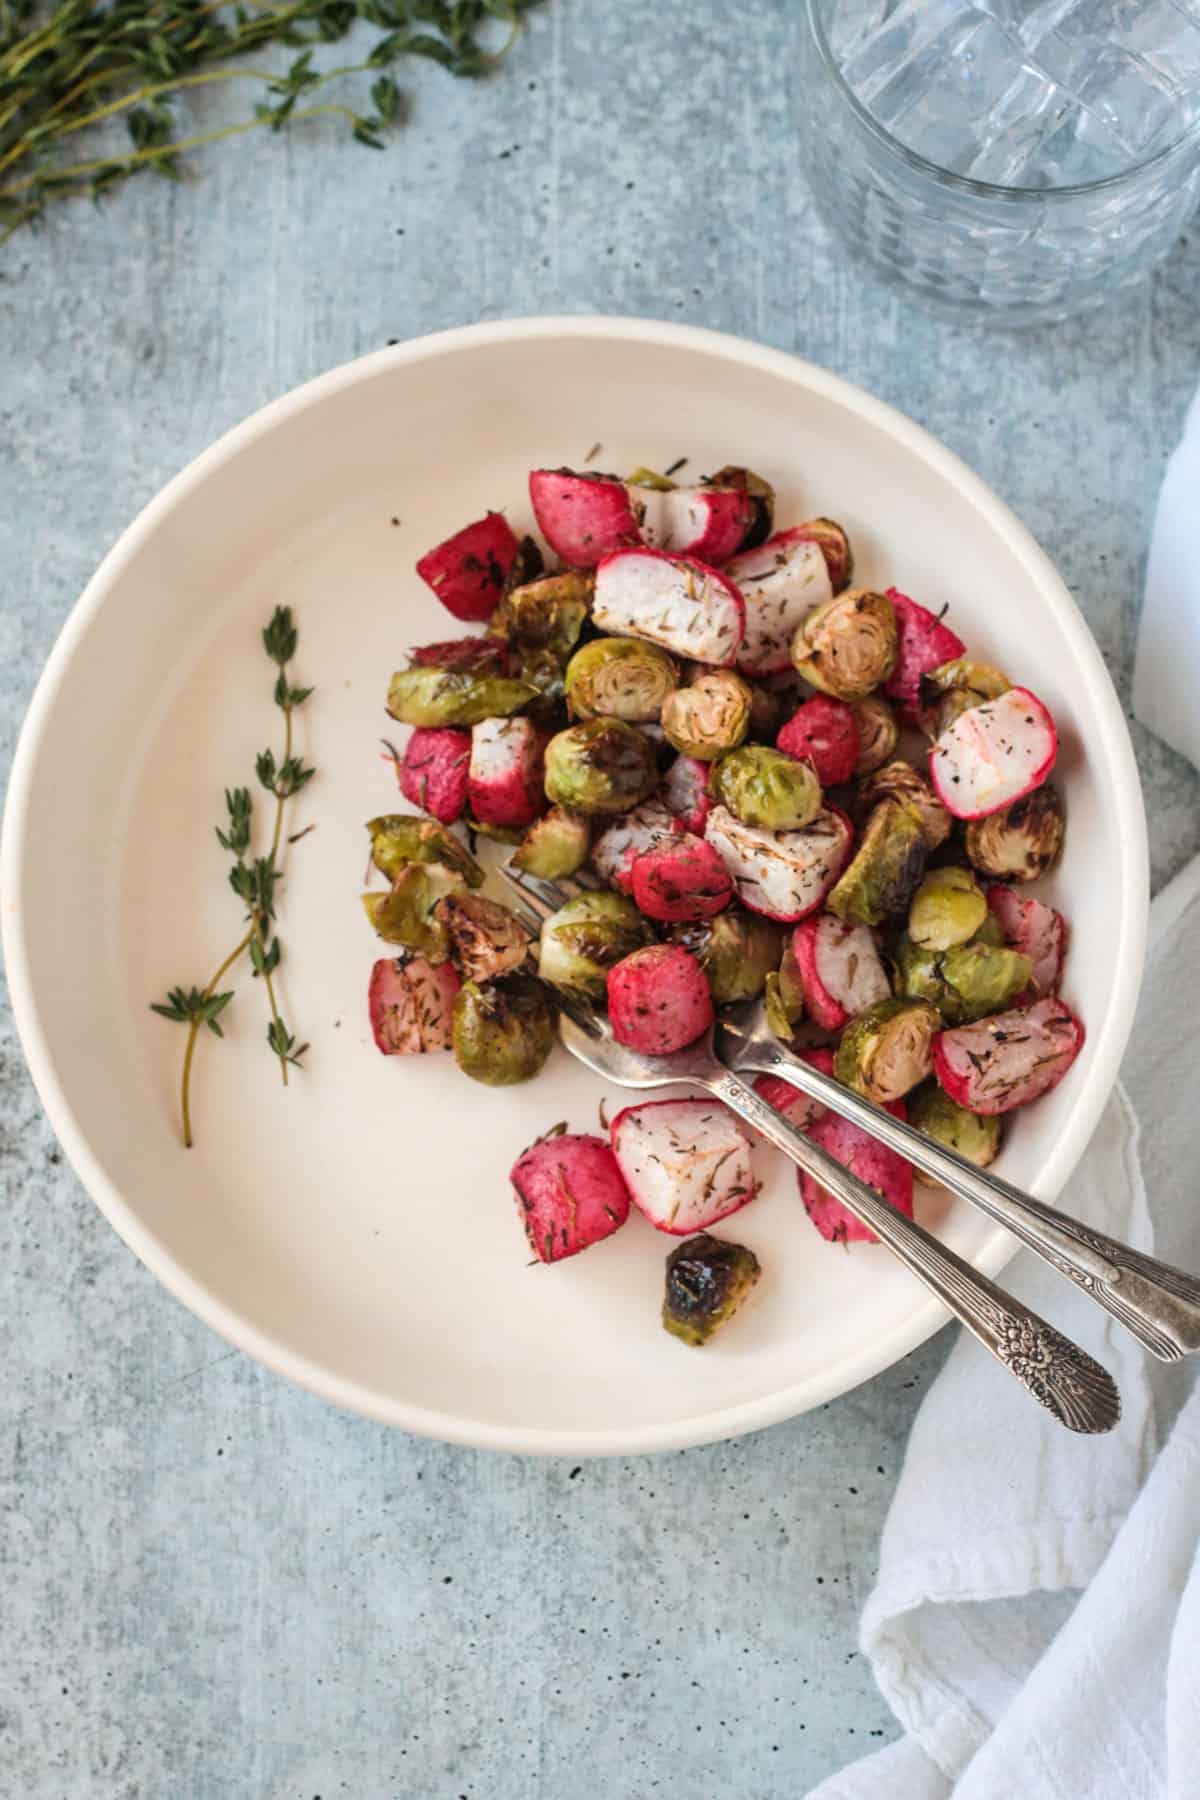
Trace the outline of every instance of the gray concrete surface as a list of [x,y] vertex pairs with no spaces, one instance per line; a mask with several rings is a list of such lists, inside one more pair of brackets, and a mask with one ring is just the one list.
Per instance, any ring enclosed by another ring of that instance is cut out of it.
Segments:
[[[428,1445],[333,1412],[230,1352],[156,1286],[116,1239],[59,1160],[6,1015],[0,1029],[0,1346],[0,1793],[30,1800],[393,1800],[734,1795],[777,1800],[893,1733],[854,1643],[911,1415],[946,1349],[944,1338],[834,1407],[739,1443],[629,1464],[533,1464]],[[61,622],[104,549],[157,486],[227,426],[305,377],[390,340],[469,320],[543,311],[614,311],[702,322],[797,350],[882,394],[945,438],[1011,503],[1060,564],[1126,697],[1145,549],[1156,485],[1200,368],[1200,233],[1120,311],[1016,337],[928,318],[862,274],[813,217],[796,151],[798,7],[773,0],[550,1],[498,78],[470,88],[429,67],[403,73],[412,122],[383,156],[328,137],[243,139],[206,155],[194,183],[140,182],[97,211],[84,203],[0,253],[0,728],[5,767],[31,686]],[[1158,884],[1200,846],[1200,781],[1136,728]],[[232,118],[242,100],[217,101],[200,119]]]

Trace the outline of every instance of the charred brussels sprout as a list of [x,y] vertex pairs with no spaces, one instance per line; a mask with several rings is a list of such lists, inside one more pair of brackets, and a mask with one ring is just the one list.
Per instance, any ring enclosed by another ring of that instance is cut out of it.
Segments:
[[511,859],[516,867],[529,874],[548,880],[560,880],[575,874],[587,859],[591,843],[591,830],[586,817],[556,805],[530,827]]
[[753,701],[752,689],[744,679],[730,669],[713,669],[702,672],[685,687],[677,689],[667,696],[662,708],[661,723],[668,742],[680,753],[702,761],[711,761],[742,743],[748,732]]
[[552,737],[545,753],[545,792],[552,803],[588,814],[614,814],[626,811],[651,793],[659,781],[654,743],[636,726],[617,719],[597,718],[568,728]]
[[1007,676],[990,665],[974,662],[967,658],[956,658],[921,676],[918,691],[918,712],[922,730],[932,739],[936,739],[964,712],[999,697],[1013,686]]
[[879,1105],[900,1099],[932,1072],[932,1039],[942,1027],[942,1018],[936,1007],[924,1000],[893,998],[878,1003],[847,1025],[834,1056],[834,1073],[837,1079]]
[[523,649],[548,649],[561,659],[566,659],[575,647],[589,613],[593,584],[591,576],[574,570],[517,585],[508,593],[489,621],[488,633]]
[[1032,960],[1027,956],[1006,947],[977,942],[947,951],[941,958],[941,975],[960,1000],[967,1019],[977,1019],[1005,1009],[1028,985],[1032,974]]
[[480,895],[456,892],[440,900],[435,909],[435,921],[447,930],[451,956],[463,978],[479,982],[495,978],[521,966],[529,952],[530,934],[509,909]]
[[422,665],[397,672],[391,679],[386,710],[400,722],[416,727],[470,726],[492,717],[506,717],[521,710],[538,698],[539,689],[533,682],[504,675]]
[[549,993],[539,979],[523,973],[512,973],[498,980],[464,983],[456,998],[453,1019],[453,1049],[459,1067],[472,1078],[488,1086],[512,1085],[532,1078],[543,1066],[555,1041],[555,1012]]
[[592,1000],[605,999],[608,969],[651,941],[650,929],[630,897],[607,890],[582,893],[567,902],[542,925],[539,956],[539,975],[558,989],[581,994]]
[[401,868],[387,894],[366,893],[362,897],[363,907],[375,931],[387,943],[403,947],[423,956],[433,965],[448,960],[450,953],[450,939],[446,926],[435,914],[438,903],[449,895],[463,892],[463,878],[459,871],[434,863],[414,863]]
[[470,888],[479,888],[484,880],[484,872],[462,842],[446,827],[431,820],[411,815],[381,815],[368,822],[367,829],[371,838],[371,859],[377,869],[391,880],[410,864],[439,864],[457,872]]
[[746,826],[771,831],[799,830],[809,824],[821,809],[822,791],[812,766],[764,745],[747,745],[723,755],[714,768],[709,791],[713,802],[724,806]]
[[907,1103],[909,1123],[932,1140],[981,1168],[991,1165],[998,1153],[1001,1133],[1001,1122],[998,1116],[981,1116],[971,1112],[951,1099],[935,1082],[913,1095]]
[[908,808],[919,821],[929,851],[935,850],[948,839],[954,824],[947,809],[937,797],[928,778],[903,760],[895,760],[888,763],[867,777],[860,790],[860,802],[868,812],[884,799],[893,799]]
[[673,927],[668,935],[695,955],[707,977],[715,1005],[722,1005],[757,997],[762,992],[768,976],[777,972],[784,943],[783,930],[771,920],[732,906],[710,919],[683,923]]
[[969,822],[966,831],[966,853],[971,863],[986,875],[1012,881],[1032,881],[1046,872],[1057,859],[1063,841],[1065,825],[1061,800],[1053,787],[1041,786],[1001,811]]
[[974,937],[989,915],[987,899],[970,871],[950,864],[933,870],[925,876],[913,897],[909,911],[908,930],[910,938],[920,947],[936,951],[947,951],[964,944]]
[[664,649],[645,641],[626,638],[602,637],[582,646],[571,658],[566,671],[566,693],[572,716],[584,720],[602,716],[634,723],[657,721],[669,696],[678,685],[676,665]]
[[730,1319],[760,1277],[761,1269],[757,1259],[749,1248],[702,1233],[679,1244],[667,1257],[663,1323],[665,1330],[692,1346],[701,1346]]
[[849,703],[858,736],[858,754],[854,774],[860,777],[874,773],[893,757],[898,743],[899,729],[895,714],[890,704],[878,695],[870,695],[862,699]]
[[726,465],[708,478],[708,485],[717,488],[731,488],[747,494],[752,499],[755,509],[754,523],[742,540],[741,549],[745,551],[756,547],[770,537],[774,521],[775,493],[771,484],[751,470],[733,465]]
[[927,853],[926,839],[915,814],[895,800],[885,799],[872,811],[856,853],[828,897],[827,909],[846,922],[878,926],[887,918],[905,912],[924,872]]
[[866,589],[850,589],[813,609],[799,627],[792,645],[792,662],[801,676],[817,689],[848,702],[864,698],[894,671],[897,651],[897,630],[893,609],[886,595]]

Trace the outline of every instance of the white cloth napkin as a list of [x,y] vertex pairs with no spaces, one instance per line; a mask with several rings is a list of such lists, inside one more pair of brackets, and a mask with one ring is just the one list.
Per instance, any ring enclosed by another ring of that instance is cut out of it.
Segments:
[[1134,672],[1133,709],[1140,721],[1188,759],[1200,766],[1200,709],[1197,705],[1197,685],[1200,680],[1200,392],[1186,417],[1183,439],[1168,462],[1153,532]]
[[[1200,1395],[1185,1368],[1163,1369],[1098,1308],[1026,1253],[1007,1271],[1005,1285],[1097,1356],[1114,1373],[1123,1397],[1122,1423],[1104,1438],[1079,1438],[1057,1427],[965,1332],[919,1411],[881,1547],[879,1579],[863,1613],[861,1640],[878,1682],[906,1736],[822,1784],[809,1800],[1196,1800],[1200,1787]],[[1154,902],[1147,974],[1122,1082],[1064,1198],[1064,1207],[1173,1262],[1200,1269],[1200,1117],[1194,1056],[1200,1012],[1200,860],[1184,871]]]

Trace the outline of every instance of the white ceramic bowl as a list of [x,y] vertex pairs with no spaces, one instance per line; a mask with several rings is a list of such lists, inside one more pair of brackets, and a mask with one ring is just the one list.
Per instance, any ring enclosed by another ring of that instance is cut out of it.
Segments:
[[[879,1246],[843,1251],[820,1241],[800,1211],[792,1170],[763,1153],[768,1189],[734,1225],[763,1261],[765,1279],[737,1326],[701,1355],[680,1347],[658,1325],[665,1241],[636,1216],[613,1241],[552,1270],[530,1265],[505,1177],[516,1154],[556,1119],[594,1130],[601,1084],[559,1052],[539,1081],[511,1090],[477,1088],[446,1057],[381,1059],[366,1027],[363,989],[377,947],[358,910],[366,818],[397,803],[393,774],[377,754],[387,680],[410,644],[456,632],[411,568],[421,551],[490,505],[528,526],[525,474],[535,464],[579,463],[598,442],[600,466],[751,463],[776,482],[784,523],[824,511],[847,523],[862,580],[894,583],[950,615],[973,649],[1037,689],[1058,717],[1070,825],[1066,857],[1049,890],[1073,923],[1067,995],[1088,1025],[1087,1047],[1065,1084],[1012,1127],[1001,1167],[1009,1177],[1052,1199],[1076,1163],[1112,1085],[1135,1007],[1147,906],[1144,818],[1123,715],[1097,650],[1058,575],[1020,524],[962,464],[914,424],[834,376],[783,354],[699,330],[617,318],[489,323],[395,347],[316,379],[232,431],[163,490],[109,554],[72,614],[42,677],[18,748],[3,837],[3,932],[19,1027],[38,1091],[76,1171],[117,1230],[174,1294],[234,1344],[328,1399],[411,1430],[483,1447],[577,1455],[658,1450],[740,1433],[802,1411],[863,1381],[928,1337],[945,1315]],[[202,1041],[195,1089],[198,1147],[185,1154],[176,1135],[175,1091],[183,1033],[146,1010],[174,981],[202,982],[238,930],[214,833],[223,786],[251,779],[253,753],[277,737],[258,630],[279,601],[293,605],[302,631],[297,677],[318,687],[304,716],[304,750],[321,771],[295,813],[319,828],[294,849],[283,909],[285,1010],[312,1045],[305,1072],[284,1093],[263,1042],[261,994],[243,981],[224,1044]],[[996,1272],[1012,1240],[967,1210],[926,1195],[922,1214],[981,1269]]]

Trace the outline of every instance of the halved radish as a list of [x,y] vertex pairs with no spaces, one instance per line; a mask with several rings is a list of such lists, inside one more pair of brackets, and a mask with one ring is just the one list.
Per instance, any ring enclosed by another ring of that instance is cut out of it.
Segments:
[[662,785],[662,794],[667,806],[685,830],[702,835],[711,805],[709,797],[709,785],[713,764],[680,754],[671,766]]
[[423,956],[384,958],[373,964],[368,991],[368,1007],[373,1036],[378,1049],[385,1055],[418,1054],[451,1047],[453,1006],[461,984],[454,966],[448,962],[433,966]]
[[725,575],[692,558],[678,557],[653,549],[621,549],[604,556],[597,568],[592,619],[599,630],[618,636],[644,638],[690,660],[721,666],[733,664],[745,631],[745,605],[737,586]]
[[671,553],[691,555],[710,565],[722,565],[739,550],[758,518],[755,498],[741,489],[708,486],[680,487],[664,490],[633,487],[629,490],[636,510],[641,510],[641,535],[647,544]]
[[632,894],[632,866],[638,856],[669,841],[683,830],[683,826],[657,797],[650,797],[621,816],[597,837],[590,854],[591,866],[603,881],[625,894]]
[[610,968],[607,977],[607,1005],[614,1038],[621,1044],[649,1056],[668,1055],[695,1042],[713,1023],[713,1005],[710,987],[697,958],[682,945],[659,943],[637,949]]
[[648,918],[667,923],[710,919],[727,907],[733,896],[732,880],[715,848],[703,838],[682,832],[670,840],[635,857],[631,872],[633,898],[639,910]]
[[489,512],[431,550],[418,561],[416,571],[453,615],[460,620],[480,622],[489,618],[502,596],[506,579],[521,550],[518,540],[501,514]]
[[798,968],[806,1009],[816,1024],[827,1031],[839,1031],[852,1018],[891,996],[891,987],[872,930],[863,924],[847,924],[830,914],[822,914],[799,925],[792,936],[792,949]]
[[538,1139],[513,1165],[510,1178],[531,1249],[540,1262],[553,1263],[574,1255],[615,1232],[626,1221],[630,1208],[629,1193],[609,1143],[592,1135],[565,1134]]
[[556,554],[572,568],[593,568],[603,556],[623,545],[637,544],[640,540],[639,521],[626,485],[614,477],[576,473],[567,469],[532,471],[529,478],[530,497],[540,531]]
[[837,880],[847,860],[853,836],[850,820],[838,808],[824,807],[804,828],[776,833],[744,825],[725,807],[713,807],[706,822],[705,837],[714,845],[733,878],[741,901],[751,910],[785,923],[796,923],[818,909]]
[[[808,1136],[870,1186],[901,1213],[913,1217],[913,1168],[903,1157],[839,1115],[829,1111],[809,1129]],[[814,1178],[798,1168],[797,1175],[805,1210],[822,1236],[832,1242],[877,1241],[875,1233],[861,1223]],[[903,1101],[889,1103],[885,1109],[901,1120],[907,1119]]]
[[930,751],[930,776],[939,798],[956,818],[973,819],[995,813],[1037,787],[1048,777],[1057,756],[1057,736],[1053,718],[1042,702],[1027,689],[1015,686],[996,698],[962,712],[940,735]]
[[849,782],[855,773],[859,758],[860,739],[854,713],[850,705],[828,695],[817,694],[802,704],[780,730],[776,740],[776,747],[790,756],[811,762],[822,788]]
[[746,628],[736,663],[741,672],[755,677],[791,668],[790,646],[798,626],[810,610],[831,598],[834,591],[820,546],[813,541],[806,526],[779,533],[756,548],[734,557],[725,572],[737,583],[745,604]]
[[889,588],[885,593],[892,605],[898,636],[897,660],[893,673],[883,685],[883,692],[895,702],[903,722],[916,730],[919,726],[917,700],[921,676],[965,654],[966,645],[939,617],[895,588]]
[[1084,1027],[1068,1007],[1057,997],[1047,997],[1026,1008],[1018,1008],[937,1034],[933,1043],[933,1069],[938,1081],[949,1097],[969,1110],[987,1116],[1002,1114],[1036,1099],[1056,1086],[1069,1070],[1084,1042]]
[[1030,957],[1033,965],[1030,983],[1032,997],[1042,997],[1056,993],[1060,984],[1065,957],[1067,932],[1065,919],[1057,910],[1034,898],[1027,898],[1008,885],[995,885],[988,890],[988,904],[1010,948]]
[[749,1132],[730,1110],[721,1103],[704,1097],[644,1103],[624,1109],[611,1123],[612,1147],[634,1204],[657,1229],[683,1237],[710,1226],[746,1205],[758,1193]]
[[467,794],[471,814],[480,825],[525,829],[547,808],[543,783],[544,737],[529,718],[519,717],[488,718],[477,723],[472,729]]
[[[828,1109],[823,1103],[811,1097],[782,1077],[763,1075],[754,1080],[755,1091],[772,1107],[783,1114],[796,1130],[806,1131],[820,1119],[826,1116]],[[822,1073],[833,1076],[833,1052],[828,1048],[817,1047],[799,1052],[800,1058]]]

